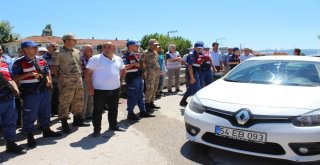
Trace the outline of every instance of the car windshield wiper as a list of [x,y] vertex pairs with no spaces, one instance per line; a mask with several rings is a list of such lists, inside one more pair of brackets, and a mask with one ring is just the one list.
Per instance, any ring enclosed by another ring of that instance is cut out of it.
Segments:
[[225,81],[232,82],[243,82],[238,80],[225,79],[224,78]]
[[320,86],[320,84],[316,84],[304,83],[306,84],[300,83],[296,83],[288,82],[286,83],[282,83],[281,85],[296,86],[310,86],[311,87]]
[[267,81],[260,81],[254,80],[256,81],[249,81],[249,83],[262,84],[273,84],[273,82]]

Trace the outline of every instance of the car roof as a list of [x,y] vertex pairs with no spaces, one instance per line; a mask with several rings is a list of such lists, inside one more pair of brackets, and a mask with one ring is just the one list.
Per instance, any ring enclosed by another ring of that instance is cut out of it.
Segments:
[[288,55],[282,56],[276,55],[278,56],[263,56],[253,57],[246,60],[246,61],[259,60],[282,60],[299,61],[307,61],[316,62],[320,62],[320,58],[319,58],[312,56],[308,57],[310,56],[300,56]]

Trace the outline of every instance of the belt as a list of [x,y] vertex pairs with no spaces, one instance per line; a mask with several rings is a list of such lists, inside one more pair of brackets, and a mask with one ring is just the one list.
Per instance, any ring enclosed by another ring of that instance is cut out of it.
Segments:
[[200,70],[205,71],[210,70],[210,68],[203,68]]
[[31,94],[42,93],[48,90],[47,87],[42,87],[38,90],[34,89],[23,88],[22,91],[22,93],[25,95]]
[[1,96],[0,97],[0,102],[5,102],[9,100],[11,97],[12,99],[12,95],[10,94],[11,95]]

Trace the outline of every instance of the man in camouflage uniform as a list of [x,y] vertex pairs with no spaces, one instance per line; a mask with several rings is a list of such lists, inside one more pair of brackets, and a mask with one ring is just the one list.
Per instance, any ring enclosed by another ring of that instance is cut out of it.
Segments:
[[59,97],[59,103],[60,101],[59,110],[59,119],[61,119],[62,127],[64,133],[70,133],[70,129],[67,120],[69,116],[68,114],[70,107],[74,117],[73,126],[80,127],[85,126],[89,126],[89,124],[83,124],[82,114],[84,101],[84,94],[82,82],[81,69],[81,55],[80,51],[74,48],[77,42],[75,36],[71,34],[65,34],[62,38],[64,45],[59,51],[58,55],[53,59],[52,65],[57,67],[52,67],[53,73],[56,68],[59,76],[58,79]]
[[154,101],[157,89],[158,89],[160,68],[158,60],[158,54],[156,51],[159,44],[157,40],[153,39],[150,39],[148,43],[149,47],[150,48],[143,52],[140,59],[143,67],[146,84],[145,105],[146,111],[150,113],[151,112],[155,109],[160,109],[160,107],[156,106],[154,103]]

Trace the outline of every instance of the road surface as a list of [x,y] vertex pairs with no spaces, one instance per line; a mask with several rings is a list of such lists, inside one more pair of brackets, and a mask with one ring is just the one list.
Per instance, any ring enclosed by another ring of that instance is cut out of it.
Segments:
[[[93,126],[76,129],[72,126],[73,132],[60,138],[43,138],[39,130],[36,136],[38,143],[38,147],[34,149],[29,150],[27,154],[18,156],[4,152],[5,151],[3,135],[1,135],[0,163],[11,165],[27,164],[38,165],[45,165],[43,164],[53,165],[57,164],[62,165],[79,165],[86,164],[97,165],[101,164],[116,165],[137,164],[135,165],[150,164],[155,164],[164,165],[168,164],[177,165],[201,164],[224,165],[284,165],[292,163],[286,161],[263,158],[234,153],[212,148],[199,144],[188,142],[185,137],[185,130],[183,118],[184,109],[178,105],[183,93],[181,92],[176,95],[170,95],[156,101],[156,104],[160,105],[161,109],[155,112],[156,117],[144,119],[138,122],[131,122],[126,120],[126,100],[122,99],[119,108],[119,115],[118,120],[121,126],[125,128],[126,132],[113,132],[107,131],[107,112],[103,114],[102,136],[98,138],[94,138],[90,136],[93,130]],[[53,118],[52,130],[61,130],[61,124],[58,119]],[[25,136],[18,132],[18,143],[26,147],[26,141]],[[138,112],[137,108],[134,112]]]

